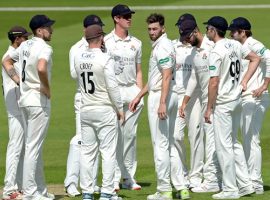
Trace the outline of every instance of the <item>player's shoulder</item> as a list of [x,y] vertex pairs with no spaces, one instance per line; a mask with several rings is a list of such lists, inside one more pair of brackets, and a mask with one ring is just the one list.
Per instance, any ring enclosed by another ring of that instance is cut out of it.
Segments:
[[136,37],[132,35],[129,35],[130,38],[132,42],[137,43],[135,44],[141,45],[142,44],[141,40],[140,40]]
[[[257,50],[256,48],[263,48],[264,46],[265,45],[261,42],[257,40],[252,37],[248,37],[244,44],[245,45],[249,47],[250,48],[255,48],[255,51]],[[252,49],[253,50],[254,52],[254,49]]]
[[104,42],[106,42],[115,38],[112,37],[114,37],[113,34],[113,32],[108,33],[110,34],[105,35],[104,40]]

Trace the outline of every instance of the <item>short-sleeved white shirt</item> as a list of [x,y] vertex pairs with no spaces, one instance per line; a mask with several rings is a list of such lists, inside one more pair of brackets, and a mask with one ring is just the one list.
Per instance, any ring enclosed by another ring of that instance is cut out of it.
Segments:
[[190,78],[188,82],[186,93],[187,96],[191,96],[195,90],[195,88],[199,86],[201,90],[202,94],[201,98],[203,103],[206,103],[208,100],[208,85],[210,76],[209,71],[209,64],[208,60],[210,52],[213,48],[215,44],[211,41],[205,36],[204,37],[202,43],[200,47],[201,48],[196,48],[196,52],[193,58],[193,67]]
[[70,71],[71,77],[77,81],[77,92],[80,92],[80,89],[78,81],[76,72],[74,64],[74,59],[75,55],[79,52],[77,51],[84,50],[88,49],[89,44],[88,43],[85,38],[86,37],[82,37],[82,39],[80,40],[71,47],[69,54],[69,59]]
[[[248,96],[252,95],[252,91],[258,88],[262,85],[263,85],[264,79],[264,77],[270,77],[269,72],[267,72],[267,68],[268,70],[270,66],[270,51],[260,42],[252,37],[248,37],[244,44],[242,45],[254,52],[260,57],[261,57],[261,61],[260,64],[255,72],[249,81],[247,85],[247,90],[241,95],[243,96],[250,95]],[[248,68],[249,61],[248,60],[244,60],[242,61],[244,66],[243,69],[243,75],[245,74]],[[268,93],[268,91],[265,91],[265,93]]]
[[[162,84],[162,70],[172,68],[173,73],[175,73],[175,53],[172,41],[167,38],[167,34],[165,33],[159,37],[152,45],[152,49],[150,58],[149,63],[148,83],[149,91],[157,91],[161,90]],[[174,89],[175,85],[175,80],[174,76],[172,81],[171,79],[170,85],[171,89]]]
[[[115,62],[110,56],[100,50],[100,49],[95,48],[91,49],[83,50],[77,52],[74,57],[74,66],[76,70],[77,75],[81,92],[81,105],[80,110],[83,111],[88,109],[94,106],[115,106],[120,109],[123,105],[113,105],[108,92],[108,86],[113,88],[118,86],[115,76],[114,71],[114,66]],[[119,99],[120,97],[120,91],[119,93]]]
[[[2,70],[3,88],[4,97],[5,99],[6,109],[9,117],[21,115],[21,112],[19,108],[18,101],[20,97],[19,87],[16,84],[9,76],[6,72],[4,68],[2,66]],[[5,57],[9,55],[12,51],[15,51],[15,48],[13,46],[9,46],[8,50],[7,51],[2,58],[2,62],[3,61]],[[18,62],[14,63],[14,67],[17,74],[19,74],[21,70],[19,67]]]
[[241,93],[242,88],[240,86],[240,80],[242,64],[242,58],[244,58],[250,53],[249,49],[245,48],[237,41],[230,39],[225,38],[218,41],[215,45],[209,56],[209,65],[210,77],[215,77],[215,76],[219,77],[219,82],[217,98],[216,103],[218,104],[230,102],[235,100],[239,98]]
[[37,37],[33,37],[33,38],[24,42],[14,51],[9,54],[11,58],[19,63],[19,67],[23,70],[20,71],[20,88],[21,96],[19,102],[20,107],[32,106],[45,107],[50,107],[50,100],[45,95],[40,92],[41,84],[38,73],[37,64],[40,59],[46,59],[47,63],[48,80],[50,81],[51,77],[52,57],[53,52],[51,47],[42,39]]
[[113,57],[116,63],[115,68],[115,72],[116,78],[119,84],[123,86],[136,84],[137,82],[137,64],[141,64],[142,50],[142,45],[141,41],[134,37],[130,35],[129,35],[124,39],[122,39],[115,34],[115,30],[112,31],[112,32],[105,36],[104,40],[106,49],[108,54],[112,57]]
[[184,44],[178,39],[172,41],[176,54],[175,76],[176,88],[177,94],[184,94],[186,90],[188,81],[190,77],[193,66],[192,65],[193,63],[192,58],[192,54],[194,54],[195,50],[190,44]]

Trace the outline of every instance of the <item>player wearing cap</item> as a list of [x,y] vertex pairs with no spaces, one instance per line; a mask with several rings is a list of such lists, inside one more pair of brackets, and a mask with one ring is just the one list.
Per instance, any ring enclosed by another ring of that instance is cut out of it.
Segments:
[[142,99],[135,113],[128,110],[128,105],[136,96],[142,88],[143,85],[142,80],[141,59],[142,53],[142,44],[140,40],[129,34],[128,30],[131,26],[132,16],[135,12],[125,5],[119,4],[112,8],[111,15],[113,19],[115,27],[113,31],[104,38],[106,49],[109,55],[113,57],[116,63],[115,70],[116,78],[120,87],[121,98],[124,104],[125,117],[126,121],[119,131],[119,136],[117,152],[117,158],[115,180],[115,189],[119,191],[119,183],[122,175],[123,181],[122,188],[134,190],[140,190],[141,186],[136,183],[135,176],[137,165],[136,146],[136,142],[138,119],[143,107],[143,101]]
[[[183,182],[181,185],[186,185],[191,188],[199,186],[202,181],[203,160],[204,156],[204,152],[203,135],[200,130],[201,130],[200,122],[201,123],[200,117],[198,114],[201,109],[200,96],[201,98],[201,91],[199,87],[198,87],[192,96],[191,101],[186,111],[187,117],[184,119],[180,117],[177,112],[174,136],[175,140],[175,144],[171,152],[172,156],[172,161],[176,163],[176,164],[172,166],[173,174],[177,173],[182,174],[184,173],[179,171],[185,168],[184,175],[189,177],[184,179],[177,176],[172,177],[172,182],[174,178],[180,180],[177,182],[185,180],[188,178],[188,180]],[[185,41],[181,41],[178,39],[173,41],[176,54],[176,82],[178,97],[178,108],[182,104],[188,81],[190,77],[193,66],[192,57],[191,55],[194,54],[195,50],[190,44]],[[184,138],[184,132],[185,122],[188,127],[188,136],[190,144],[190,168],[189,173],[184,163],[186,159],[185,151]],[[179,33],[181,31],[180,27],[185,20],[195,20],[194,16],[188,13],[185,13],[179,17],[176,25],[179,29]],[[179,162],[183,163],[180,166]]]
[[[3,90],[6,107],[8,116],[9,134],[9,141],[7,146],[6,159],[6,172],[4,181],[3,194],[3,199],[22,199],[22,194],[18,191],[22,191],[22,181],[23,159],[24,153],[23,149],[24,145],[24,130],[23,132],[24,123],[21,112],[18,102],[20,96],[19,87],[8,75],[4,68],[2,68]],[[7,51],[3,56],[2,60],[13,51],[19,47],[21,43],[28,39],[28,37],[32,33],[28,33],[26,29],[20,26],[15,26],[10,29],[8,33],[8,37],[11,43]],[[21,70],[17,62],[13,64],[17,74],[19,74]]]
[[[213,199],[237,199],[240,197],[254,192],[248,172],[245,158],[242,146],[237,140],[237,135],[240,122],[240,115],[241,111],[240,106],[240,100],[241,90],[245,91],[247,83],[259,65],[260,59],[255,53],[244,47],[237,41],[225,38],[226,31],[228,27],[227,21],[222,17],[216,16],[211,18],[205,23],[207,26],[207,37],[215,43],[215,45],[209,56],[209,63],[210,79],[208,89],[208,102],[205,117],[206,122],[213,123],[215,138],[216,149],[219,163],[220,163],[222,174],[223,188],[221,192],[213,195]],[[242,57],[250,60],[248,70],[242,80],[240,80],[242,64],[241,63]],[[210,119],[211,114],[213,111],[213,120]]]
[[[4,59],[3,64],[8,74],[16,84],[20,84],[20,91],[21,95],[19,101],[19,105],[26,123],[25,132],[25,152],[23,170],[23,199],[28,200],[50,200],[54,198],[54,195],[48,193],[44,178],[42,155],[42,148],[44,140],[46,136],[50,117],[50,100],[51,96],[50,89],[50,82],[52,62],[52,48],[46,42],[51,40],[51,36],[53,31],[51,26],[56,22],[43,15],[36,15],[32,17],[29,25],[34,35],[33,38],[22,43],[16,50],[12,52]],[[19,76],[13,66],[13,64],[17,61],[21,70]]]
[[[208,65],[208,59],[210,51],[213,49],[214,43],[201,33],[199,29],[195,20],[185,20],[182,24],[180,28],[180,40],[185,41],[196,47],[194,52],[190,55],[193,65],[190,78],[189,78],[185,95],[181,106],[179,109],[179,114],[181,117],[185,117],[185,110],[195,90],[199,87],[202,93],[201,98],[202,104],[202,108],[200,113],[204,113],[206,109],[207,104],[208,86],[209,78],[210,80]],[[196,192],[219,192],[221,183],[219,171],[219,165],[216,154],[215,143],[214,137],[213,124],[205,123],[202,114],[201,116],[202,134],[205,135],[205,162],[203,172],[203,182],[197,187],[192,188],[191,191]]]
[[83,200],[90,200],[94,199],[94,179],[93,174],[95,162],[99,151],[102,158],[102,172],[103,176],[100,200],[121,200],[122,198],[117,196],[114,189],[114,183],[115,163],[117,140],[117,117],[123,124],[124,120],[123,105],[120,95],[118,84],[115,77],[114,70],[115,61],[111,57],[101,51],[101,49],[103,42],[104,33],[100,25],[95,24],[87,27],[85,30],[85,38],[89,45],[89,49],[82,49],[78,51],[74,58],[74,64],[79,82],[81,94],[80,118],[81,120],[81,136],[82,140],[80,164],[80,185],[82,189],[83,196]]
[[[260,42],[252,37],[251,26],[250,22],[245,18],[239,17],[234,19],[233,19],[228,29],[231,31],[230,36],[234,39],[240,42],[241,44],[257,54],[261,58],[261,62],[259,66],[254,74],[248,83],[246,91],[242,93],[242,126],[243,146],[250,176],[255,190],[257,194],[264,194],[262,175],[261,177],[261,170],[262,156],[260,142],[260,131],[262,126],[263,118],[267,108],[269,107],[269,100],[268,87],[270,79],[270,51]],[[247,60],[242,62],[247,65],[248,64]],[[244,73],[247,71],[244,67]]]
[[[70,144],[68,157],[67,161],[66,176],[64,183],[68,196],[74,197],[80,194],[80,193],[77,189],[79,178],[80,160],[81,138],[80,110],[81,100],[81,94],[77,75],[75,70],[74,61],[74,57],[76,53],[82,49],[84,50],[88,48],[88,43],[83,36],[82,39],[72,46],[70,50],[69,55],[70,73],[72,78],[77,81],[77,88],[74,100],[74,104],[76,120],[76,135],[71,139]],[[102,26],[104,25],[99,16],[95,15],[89,15],[84,18],[83,25],[85,30],[88,26],[96,24]],[[94,176],[95,178],[95,193],[99,193],[100,189],[97,185],[97,181],[99,161],[98,155],[95,164]]]
[[147,84],[130,104],[129,110],[134,111],[144,95],[149,91],[148,102],[148,115],[154,154],[155,170],[157,174],[157,192],[152,195],[148,195],[147,200],[172,200],[172,188],[170,182],[171,176],[170,167],[171,169],[170,158],[170,154],[171,142],[174,132],[175,121],[177,109],[177,94],[174,88],[175,86],[174,76],[175,60],[175,51],[172,42],[167,38],[167,34],[165,33],[164,20],[165,20],[163,15],[154,13],[149,16],[146,21],[148,25],[148,33],[152,43],[152,50],[149,62],[149,67],[148,82]]

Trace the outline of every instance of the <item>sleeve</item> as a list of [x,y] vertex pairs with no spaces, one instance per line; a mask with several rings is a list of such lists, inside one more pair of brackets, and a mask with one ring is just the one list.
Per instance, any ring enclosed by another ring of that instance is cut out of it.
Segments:
[[142,51],[142,43],[140,42],[137,53],[136,58],[136,63],[140,63],[139,64],[141,63]]
[[190,97],[191,97],[191,96],[193,93],[197,85],[198,84],[197,79],[195,72],[195,70],[196,69],[192,68],[191,75],[188,81],[187,87],[185,95],[186,95]]
[[159,66],[163,69],[168,69],[174,67],[175,63],[175,52],[172,43],[166,43],[168,44],[164,44],[160,45],[158,49],[157,48],[156,58]]
[[53,52],[51,47],[47,46],[43,48],[40,52],[38,56],[38,59],[46,59],[44,60],[49,61],[51,57]]
[[11,59],[17,62],[19,61],[19,54],[21,47],[22,46],[19,47],[13,51],[10,51],[8,55],[12,58]]
[[222,69],[220,69],[222,61],[222,59],[220,55],[215,52],[211,52],[209,56],[209,71],[210,77],[220,76],[220,70]]
[[123,112],[123,104],[121,98],[120,91],[116,79],[114,71],[114,67],[115,63],[113,59],[111,58],[109,58],[105,65],[104,70],[105,80],[107,87],[109,95],[113,104],[117,109],[119,112]]
[[73,79],[77,79],[77,74],[75,68],[75,49],[73,46],[70,50],[69,55],[69,62],[70,70],[70,74]]
[[251,51],[247,46],[243,45],[241,45],[242,59],[245,59]]

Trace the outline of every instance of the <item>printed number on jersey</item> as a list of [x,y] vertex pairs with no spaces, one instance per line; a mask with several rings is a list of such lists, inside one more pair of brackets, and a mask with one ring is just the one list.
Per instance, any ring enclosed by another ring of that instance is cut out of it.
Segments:
[[88,93],[93,94],[95,90],[95,86],[93,81],[91,79],[92,75],[93,77],[93,72],[84,72],[80,74],[82,75],[81,76],[83,81],[83,85],[85,93]]
[[232,83],[234,84],[238,82],[240,77],[240,61],[238,60],[234,61],[236,62],[231,62],[230,67],[230,74],[232,78]]

